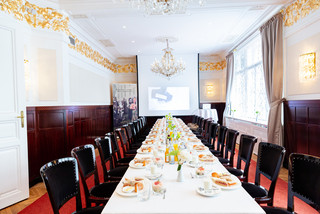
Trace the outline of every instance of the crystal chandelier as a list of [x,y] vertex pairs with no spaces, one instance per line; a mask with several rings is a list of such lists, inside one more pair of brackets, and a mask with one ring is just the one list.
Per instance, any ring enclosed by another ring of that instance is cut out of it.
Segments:
[[[181,14],[185,14],[188,4],[194,0],[129,0],[131,3],[133,7],[142,8],[144,8],[146,14],[149,15],[162,15]],[[206,0],[199,0],[199,5],[202,6]]]
[[169,79],[173,76],[184,71],[186,68],[185,64],[181,59],[177,61],[175,61],[175,59],[171,52],[173,49],[170,48],[168,39],[166,39],[167,47],[168,48],[163,49],[164,53],[165,53],[162,57],[161,62],[159,62],[156,58],[153,64],[151,66],[151,70],[152,72],[160,74],[168,78]]

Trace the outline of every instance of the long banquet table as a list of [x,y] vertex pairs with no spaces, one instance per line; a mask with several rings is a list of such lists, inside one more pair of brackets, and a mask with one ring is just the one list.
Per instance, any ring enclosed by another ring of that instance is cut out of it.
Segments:
[[[170,214],[197,213],[201,214],[216,213],[237,213],[248,214],[252,213],[257,214],[265,213],[263,210],[247,192],[241,187],[231,190],[222,190],[220,194],[212,197],[206,197],[198,194],[196,190],[203,182],[203,179],[192,176],[190,175],[195,172],[195,169],[190,167],[185,164],[182,166],[185,179],[184,182],[177,182],[177,164],[172,165],[165,163],[163,170],[163,174],[160,179],[166,187],[166,192],[165,199],[161,196],[153,195],[151,190],[151,194],[149,199],[145,201],[140,201],[135,197],[125,197],[121,196],[115,191],[104,208],[102,214],[127,214],[131,213],[152,214]],[[142,177],[146,174],[146,169],[136,169],[129,167],[123,178]],[[214,172],[227,172],[224,166],[218,161],[215,162],[212,166]],[[136,157],[144,157],[148,154],[137,154]],[[120,182],[117,188],[121,188],[122,184]]]

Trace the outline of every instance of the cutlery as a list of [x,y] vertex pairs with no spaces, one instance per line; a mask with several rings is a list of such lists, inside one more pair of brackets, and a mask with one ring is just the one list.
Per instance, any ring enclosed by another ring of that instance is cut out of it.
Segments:
[[213,189],[205,190],[204,188],[200,187],[199,188],[200,191],[204,191],[206,193],[210,193],[214,190],[219,190],[219,188],[213,187],[211,188]]
[[166,189],[164,189],[162,190],[163,198],[164,199],[165,199]]
[[194,179],[194,177],[192,173],[193,172],[190,172],[191,178]]

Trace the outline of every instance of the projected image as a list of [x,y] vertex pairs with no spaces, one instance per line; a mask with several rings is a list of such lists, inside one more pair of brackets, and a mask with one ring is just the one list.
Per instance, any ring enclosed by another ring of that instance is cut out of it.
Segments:
[[190,108],[189,91],[189,87],[148,87],[148,98],[149,110],[189,110]]

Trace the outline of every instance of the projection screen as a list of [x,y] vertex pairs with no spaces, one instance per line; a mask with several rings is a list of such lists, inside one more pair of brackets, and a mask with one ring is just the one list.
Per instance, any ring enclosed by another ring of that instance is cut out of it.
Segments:
[[169,79],[158,74],[151,72],[151,65],[155,59],[161,60],[162,55],[141,55],[137,56],[138,72],[138,90],[139,116],[163,116],[169,113],[176,115],[191,115],[197,110],[199,105],[198,90],[198,54],[174,54],[176,60],[181,58],[186,64],[186,70],[182,73],[175,76]]

